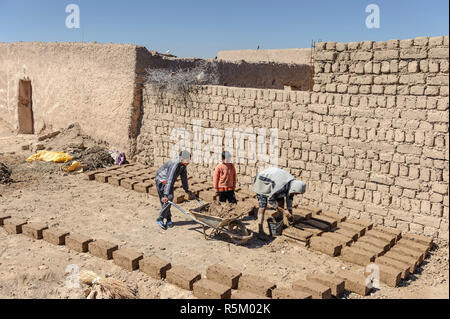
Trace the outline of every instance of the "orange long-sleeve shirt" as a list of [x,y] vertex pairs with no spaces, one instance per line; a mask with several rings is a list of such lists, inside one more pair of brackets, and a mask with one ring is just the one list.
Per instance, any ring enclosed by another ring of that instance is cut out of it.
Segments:
[[234,165],[231,163],[222,163],[217,166],[214,172],[214,176],[213,180],[215,191],[235,190],[236,184],[236,171]]

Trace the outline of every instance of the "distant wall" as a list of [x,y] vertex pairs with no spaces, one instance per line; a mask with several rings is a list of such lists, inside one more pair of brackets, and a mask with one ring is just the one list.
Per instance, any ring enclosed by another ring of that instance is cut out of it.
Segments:
[[18,126],[17,112],[19,79],[27,78],[31,79],[33,96],[33,109],[36,133],[46,130],[52,130],[66,127],[73,122],[79,122],[83,130],[93,138],[107,142],[114,148],[127,151],[129,147],[130,111],[133,105],[135,83],[136,45],[101,44],[93,43],[33,43],[0,43],[0,117],[17,130]]
[[219,51],[217,54],[217,58],[224,61],[235,62],[242,60],[253,63],[272,63],[305,64],[311,64],[311,59],[312,49],[308,48],[296,48],[294,49],[280,49],[258,50],[231,50]]

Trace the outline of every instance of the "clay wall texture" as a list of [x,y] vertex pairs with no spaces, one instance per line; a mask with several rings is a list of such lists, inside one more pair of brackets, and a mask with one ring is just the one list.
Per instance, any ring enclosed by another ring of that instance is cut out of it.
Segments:
[[277,63],[300,64],[310,64],[311,62],[312,48],[295,48],[293,49],[281,49],[247,50],[226,50],[218,52],[217,57],[219,60],[237,62],[241,60],[248,62],[257,63],[268,63],[272,62]]

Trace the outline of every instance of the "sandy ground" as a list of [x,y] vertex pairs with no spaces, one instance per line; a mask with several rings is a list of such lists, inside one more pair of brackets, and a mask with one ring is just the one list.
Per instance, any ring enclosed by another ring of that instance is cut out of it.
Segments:
[[[205,240],[200,227],[172,208],[175,227],[166,231],[161,230],[154,221],[160,207],[157,198],[118,187],[84,180],[81,175],[63,175],[55,164],[39,163],[28,164],[23,161],[31,153],[19,150],[21,145],[33,137],[5,136],[0,138],[0,162],[4,162],[13,169],[13,178],[16,182],[9,185],[0,185],[0,210],[36,222],[43,222],[98,239],[104,239],[141,252],[147,255],[155,254],[175,264],[182,264],[205,275],[207,266],[220,262],[246,273],[260,275],[275,282],[278,286],[289,287],[294,280],[305,278],[307,274],[317,272],[334,273],[343,268],[363,271],[361,267],[312,251],[279,238],[267,245],[254,238],[245,246],[237,246],[219,238],[215,240]],[[0,298],[83,298],[83,288],[68,288],[65,283],[71,278],[65,271],[70,264],[82,269],[91,270],[102,276],[110,276],[123,280],[137,289],[140,298],[194,298],[192,293],[162,281],[155,280],[137,271],[129,272],[118,267],[111,261],[102,260],[87,254],[74,252],[64,246],[58,247],[43,241],[36,241],[21,235],[7,235],[4,229],[0,227]],[[399,288],[391,288],[384,285],[366,298],[449,298],[449,259],[447,242],[439,241],[418,272]],[[246,220],[248,228],[255,230],[257,223],[253,220]],[[199,205],[192,201],[181,205],[187,209]],[[362,298],[351,293],[344,298]]]

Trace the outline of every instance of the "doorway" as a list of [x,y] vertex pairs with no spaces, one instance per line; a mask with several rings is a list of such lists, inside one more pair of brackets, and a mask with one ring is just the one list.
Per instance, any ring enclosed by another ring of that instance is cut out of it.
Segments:
[[19,80],[19,88],[18,111],[18,117],[19,129],[18,134],[34,134],[34,122],[32,104],[32,91],[31,80]]

